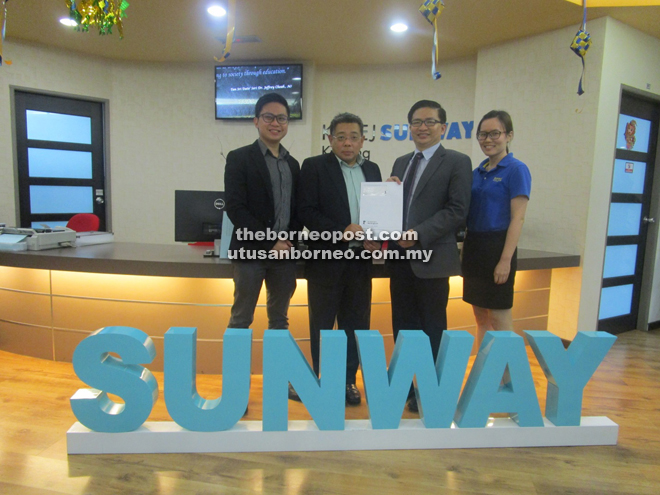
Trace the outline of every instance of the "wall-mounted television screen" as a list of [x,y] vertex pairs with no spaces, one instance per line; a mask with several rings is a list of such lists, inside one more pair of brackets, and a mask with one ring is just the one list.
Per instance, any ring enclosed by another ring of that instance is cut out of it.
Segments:
[[302,119],[302,104],[303,68],[302,64],[286,64],[282,65],[249,65],[215,66],[215,105],[216,119],[254,119],[254,108],[257,101],[264,94],[273,92],[281,94],[289,103],[291,120],[297,120]]

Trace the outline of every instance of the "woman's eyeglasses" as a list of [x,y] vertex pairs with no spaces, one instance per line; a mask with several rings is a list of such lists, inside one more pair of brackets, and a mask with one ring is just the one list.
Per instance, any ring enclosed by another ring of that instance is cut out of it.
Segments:
[[485,132],[478,132],[476,135],[478,141],[483,141],[487,139],[485,138],[489,138],[492,140],[496,140],[505,132],[503,132],[499,130],[493,130],[495,131]]

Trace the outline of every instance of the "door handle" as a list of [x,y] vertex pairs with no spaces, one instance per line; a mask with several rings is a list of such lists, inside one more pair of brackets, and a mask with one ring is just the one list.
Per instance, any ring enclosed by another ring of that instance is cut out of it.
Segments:
[[645,216],[642,220],[644,224],[645,223],[649,224],[655,223],[655,219],[653,218],[649,218]]

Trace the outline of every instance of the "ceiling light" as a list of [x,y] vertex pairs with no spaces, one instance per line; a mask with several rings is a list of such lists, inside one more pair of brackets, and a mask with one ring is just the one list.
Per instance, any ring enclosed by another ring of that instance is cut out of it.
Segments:
[[394,24],[389,28],[393,31],[398,33],[405,32],[408,28],[409,27],[405,24],[401,23],[398,23]]
[[220,6],[215,5],[208,8],[207,11],[209,14],[215,17],[221,17],[225,16],[227,12],[224,8]]
[[62,24],[69,27],[73,27],[77,26],[77,24],[75,20],[68,18],[62,18],[58,21]]

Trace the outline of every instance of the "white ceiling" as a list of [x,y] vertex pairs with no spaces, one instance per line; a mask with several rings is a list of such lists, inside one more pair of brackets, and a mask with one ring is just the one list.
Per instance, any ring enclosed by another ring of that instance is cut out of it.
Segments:
[[[418,11],[423,0],[237,0],[236,36],[257,35],[264,41],[257,44],[234,44],[230,61],[264,60],[273,61],[312,61],[319,65],[338,64],[397,64],[430,61],[433,29]],[[205,10],[212,3],[226,4],[226,0],[131,0],[124,23],[124,39],[120,40],[117,31],[108,36],[99,36],[97,32],[81,33],[60,24],[58,20],[68,14],[64,0],[9,0],[7,4],[7,38],[33,42],[96,56],[123,60],[177,62],[214,62],[213,57],[222,55],[227,20],[213,21]],[[439,50],[441,60],[473,55],[481,47],[573,25],[577,32],[582,18],[581,7],[563,0],[445,0],[446,7],[439,19],[440,43]],[[608,15],[660,39],[660,7],[589,8],[589,20]],[[396,35],[388,29],[395,20],[403,20],[411,26],[406,33]],[[11,53],[5,52],[5,57],[11,59]]]

